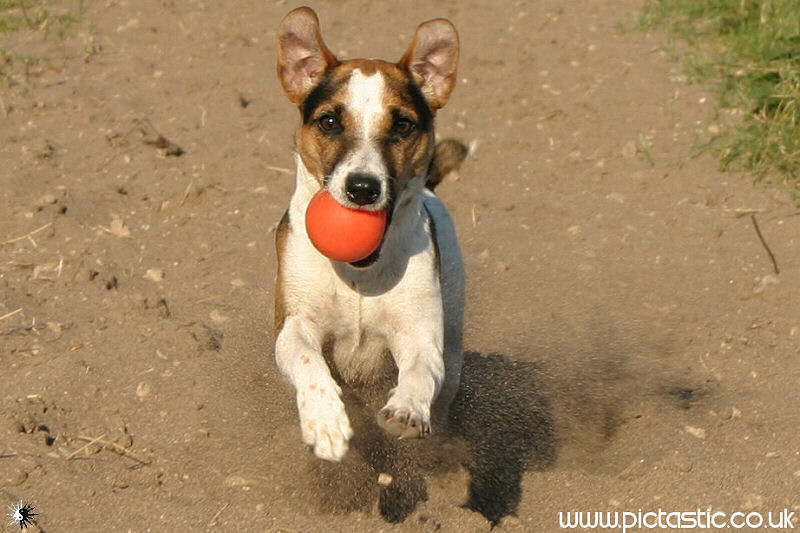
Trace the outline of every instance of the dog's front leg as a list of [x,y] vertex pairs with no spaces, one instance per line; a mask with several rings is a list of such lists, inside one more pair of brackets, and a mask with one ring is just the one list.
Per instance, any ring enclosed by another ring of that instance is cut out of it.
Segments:
[[352,430],[343,403],[340,398],[341,390],[332,377],[329,369],[323,357],[320,337],[310,323],[298,317],[290,316],[285,321],[276,341],[276,361],[281,371],[295,388],[303,442],[313,447],[316,456],[329,461],[340,461],[348,450],[348,440],[352,437]]
[[384,430],[400,438],[419,438],[427,436],[431,431],[431,407],[443,383],[445,371],[441,339],[431,339],[407,337],[400,337],[390,343],[390,348],[399,371],[397,386],[391,391],[386,406],[377,414],[377,421]]

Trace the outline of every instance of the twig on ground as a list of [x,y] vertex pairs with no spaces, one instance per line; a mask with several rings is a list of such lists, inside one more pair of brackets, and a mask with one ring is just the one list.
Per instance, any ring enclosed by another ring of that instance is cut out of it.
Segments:
[[19,313],[23,310],[23,308],[19,308],[15,310],[5,314],[6,315],[0,316],[0,321],[1,321],[15,315]]
[[83,446],[67,455],[66,460],[70,460],[82,451],[88,449],[92,445],[97,443],[102,440],[106,436],[103,433],[102,435],[92,440]]
[[751,214],[751,219],[755,230],[758,237],[760,241],[767,253],[772,263],[774,272],[775,274],[779,274],[780,272],[776,259],[772,251],[765,240],[760,230],[758,223],[754,214]]
[[182,199],[179,204],[179,207],[184,205],[184,204],[188,198],[192,187],[194,182],[190,182],[187,186]]
[[18,237],[5,241],[0,244],[9,244],[23,240],[32,236],[53,225],[54,223],[50,222],[22,236]]
[[227,503],[213,516],[208,525],[208,527],[213,527],[217,525],[217,520],[218,518],[225,509],[229,507],[230,503]]
[[151,464],[151,461],[144,460],[134,455],[125,448],[113,442],[107,441],[100,438],[94,439],[89,437],[81,436],[76,437],[80,440],[87,441],[91,443],[97,443],[114,448],[118,453],[136,461],[143,465],[147,465]]
[[291,170],[287,168],[269,165],[265,165],[267,169],[286,174],[291,174]]
[[764,209],[752,208],[737,208],[733,210],[736,218],[741,218],[745,216],[751,215],[764,212]]

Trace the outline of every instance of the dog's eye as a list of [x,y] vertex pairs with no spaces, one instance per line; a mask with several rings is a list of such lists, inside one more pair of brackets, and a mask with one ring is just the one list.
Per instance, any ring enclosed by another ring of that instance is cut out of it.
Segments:
[[404,137],[408,135],[413,132],[416,127],[415,123],[409,119],[405,118],[398,118],[394,123],[392,127],[392,135],[399,137]]
[[341,124],[339,120],[335,115],[331,114],[325,114],[318,119],[318,126],[320,130],[327,134],[333,134],[341,132],[342,128]]

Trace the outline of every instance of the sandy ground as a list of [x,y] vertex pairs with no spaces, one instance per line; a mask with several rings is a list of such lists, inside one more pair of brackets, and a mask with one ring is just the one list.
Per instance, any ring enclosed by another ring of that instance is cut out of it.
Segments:
[[[503,530],[557,531],[559,510],[796,510],[800,471],[797,400],[800,381],[800,215],[783,191],[754,188],[747,176],[719,173],[711,156],[689,157],[696,142],[712,134],[718,122],[711,94],[685,83],[680,66],[661,50],[665,37],[628,31],[640,6],[639,0],[400,2],[345,0],[315,3],[328,44],[339,55],[399,58],[419,21],[448,16],[460,30],[463,48],[458,88],[437,121],[440,135],[480,142],[475,156],[439,189],[459,228],[468,271],[467,346],[472,353],[466,379],[476,394],[462,397],[459,414],[465,434],[489,447],[465,464],[474,470],[497,452],[527,445],[533,457],[528,471],[500,463],[503,476],[480,495],[492,505],[516,508],[515,479],[523,481],[517,516],[501,520]],[[0,124],[0,503],[35,501],[43,531],[428,531],[487,531],[490,523],[467,508],[469,474],[464,465],[440,460],[425,475],[428,497],[399,525],[384,522],[376,508],[378,485],[370,473],[355,498],[343,502],[352,464],[339,475],[314,460],[301,444],[293,399],[273,364],[271,312],[275,266],[273,233],[293,188],[291,134],[298,117],[274,79],[274,37],[279,19],[295,5],[281,1],[89,1],[82,22],[65,38],[21,33],[3,38],[13,52],[48,58],[27,73],[15,68],[12,86],[3,88]],[[503,434],[505,412],[536,406],[537,416]],[[781,270],[777,276],[749,215],[754,214]],[[160,134],[183,150],[153,145]]]

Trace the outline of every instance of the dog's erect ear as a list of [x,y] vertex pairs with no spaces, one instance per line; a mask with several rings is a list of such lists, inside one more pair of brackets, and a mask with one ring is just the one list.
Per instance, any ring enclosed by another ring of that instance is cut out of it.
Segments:
[[434,109],[442,108],[447,102],[450,94],[456,84],[456,74],[459,52],[459,44],[458,35],[454,26],[447,19],[435,19],[423,23],[418,27],[411,44],[403,57],[398,64],[409,72],[421,89],[429,105]]
[[281,23],[277,38],[277,70],[279,79],[289,99],[296,104],[301,104],[305,97],[319,82],[328,68],[337,64],[338,60],[324,44],[320,31],[318,18],[315,12],[307,7],[300,7],[287,14]]

